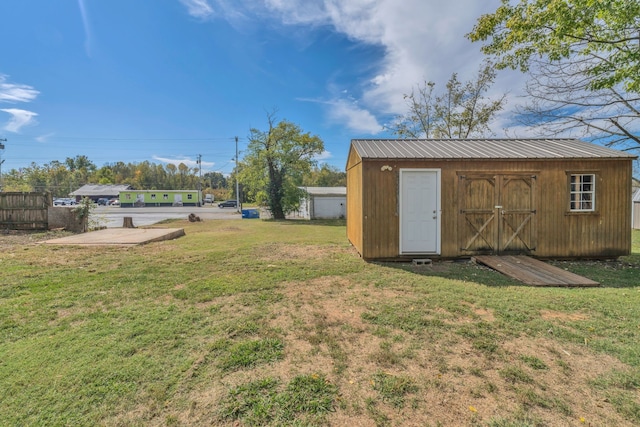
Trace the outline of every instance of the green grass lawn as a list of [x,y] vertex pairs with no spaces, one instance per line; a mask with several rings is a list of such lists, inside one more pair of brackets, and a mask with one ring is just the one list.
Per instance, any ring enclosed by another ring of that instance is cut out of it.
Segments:
[[165,225],[185,228],[185,238],[130,248],[100,247],[83,248],[11,243],[3,245],[0,260],[0,425],[374,425],[378,426],[415,425],[541,426],[548,425],[640,425],[640,232],[634,231],[633,255],[613,262],[555,262],[562,267],[602,282],[601,288],[535,288],[523,286],[489,269],[463,262],[441,262],[425,268],[404,264],[363,262],[347,241],[344,222],[235,220],[192,223],[177,221]]

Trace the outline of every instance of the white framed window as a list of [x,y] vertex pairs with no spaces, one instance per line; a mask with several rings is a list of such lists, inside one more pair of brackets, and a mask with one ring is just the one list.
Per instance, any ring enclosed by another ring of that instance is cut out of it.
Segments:
[[151,199],[154,200],[156,199],[156,194],[152,193],[151,195]]
[[188,200],[192,200],[193,196],[192,194],[188,194],[187,197]]
[[571,212],[590,212],[595,211],[595,198],[596,194],[595,190],[596,180],[596,175],[592,173],[587,173],[583,174],[577,173],[572,173],[570,176],[570,204],[569,208]]

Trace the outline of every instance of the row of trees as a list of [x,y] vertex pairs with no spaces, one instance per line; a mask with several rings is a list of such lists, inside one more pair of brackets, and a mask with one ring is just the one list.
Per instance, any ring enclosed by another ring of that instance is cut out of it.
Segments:
[[[189,167],[182,163],[177,165],[171,164],[157,164],[147,161],[139,163],[129,163],[119,162],[106,164],[99,168],[84,155],[79,155],[73,158],[68,158],[63,162],[55,160],[43,165],[32,163],[26,167],[18,169],[13,169],[3,175],[3,191],[50,191],[54,197],[65,197],[72,191],[85,184],[127,184],[139,189],[195,189],[200,181],[198,169]],[[216,172],[209,172],[203,175],[203,188],[227,188],[227,179],[223,174]]]
[[[235,197],[235,173],[228,177],[218,172],[205,172],[200,180],[199,168],[190,168],[183,163],[177,164],[158,164],[146,161],[138,163],[126,163],[122,162],[110,163],[98,168],[90,159],[83,155],[79,155],[61,162],[56,160],[43,165],[32,163],[27,167],[11,170],[3,175],[3,191],[49,191],[55,197],[65,197],[71,192],[85,184],[127,184],[137,189],[197,189],[199,182],[204,192],[215,192],[217,197]],[[286,178],[287,185],[300,186],[344,186],[346,182],[346,174],[326,164],[321,166],[311,163],[308,167],[295,176]],[[251,156],[241,163],[241,168],[246,170],[240,178],[243,202],[265,202],[261,196],[260,183],[248,178],[255,175],[247,172],[251,162]],[[284,121],[281,126],[286,127],[295,126]]]

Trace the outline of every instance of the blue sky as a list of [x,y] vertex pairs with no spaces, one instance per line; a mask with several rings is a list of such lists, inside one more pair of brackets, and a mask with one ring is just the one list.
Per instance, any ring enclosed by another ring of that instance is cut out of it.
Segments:
[[[463,37],[482,13],[492,12],[500,1],[455,0],[446,3],[439,0],[5,0],[0,4],[0,138],[6,138],[3,170],[85,154],[98,166],[114,162],[182,162],[193,167],[198,155],[202,155],[203,171],[231,172],[237,135],[241,152],[246,146],[250,127],[266,129],[266,113],[277,108],[277,118],[290,120],[324,140],[326,152],[318,159],[343,170],[351,138],[387,137],[383,125],[406,108],[402,96],[423,80],[433,80],[442,87],[453,71],[463,79],[473,78],[483,58],[478,48]],[[525,77],[515,73],[501,75],[494,93],[521,87]]]

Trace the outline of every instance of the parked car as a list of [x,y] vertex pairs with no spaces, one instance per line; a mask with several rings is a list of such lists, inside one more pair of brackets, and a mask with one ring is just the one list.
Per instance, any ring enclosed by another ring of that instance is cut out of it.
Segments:
[[213,204],[214,200],[214,195],[212,194],[207,194],[204,196],[203,203],[206,204],[208,203]]
[[104,198],[100,198],[98,199],[97,200],[97,204],[102,206],[106,206],[108,204],[109,200],[110,199]]
[[218,206],[219,208],[232,207],[237,207],[237,201],[235,200],[226,200],[226,201],[219,203]]
[[109,199],[108,205],[111,206],[119,206],[120,204],[120,202],[118,198],[114,198],[110,200]]
[[61,198],[53,200],[53,204],[55,206],[72,206],[76,205],[76,203],[75,199],[69,198]]

